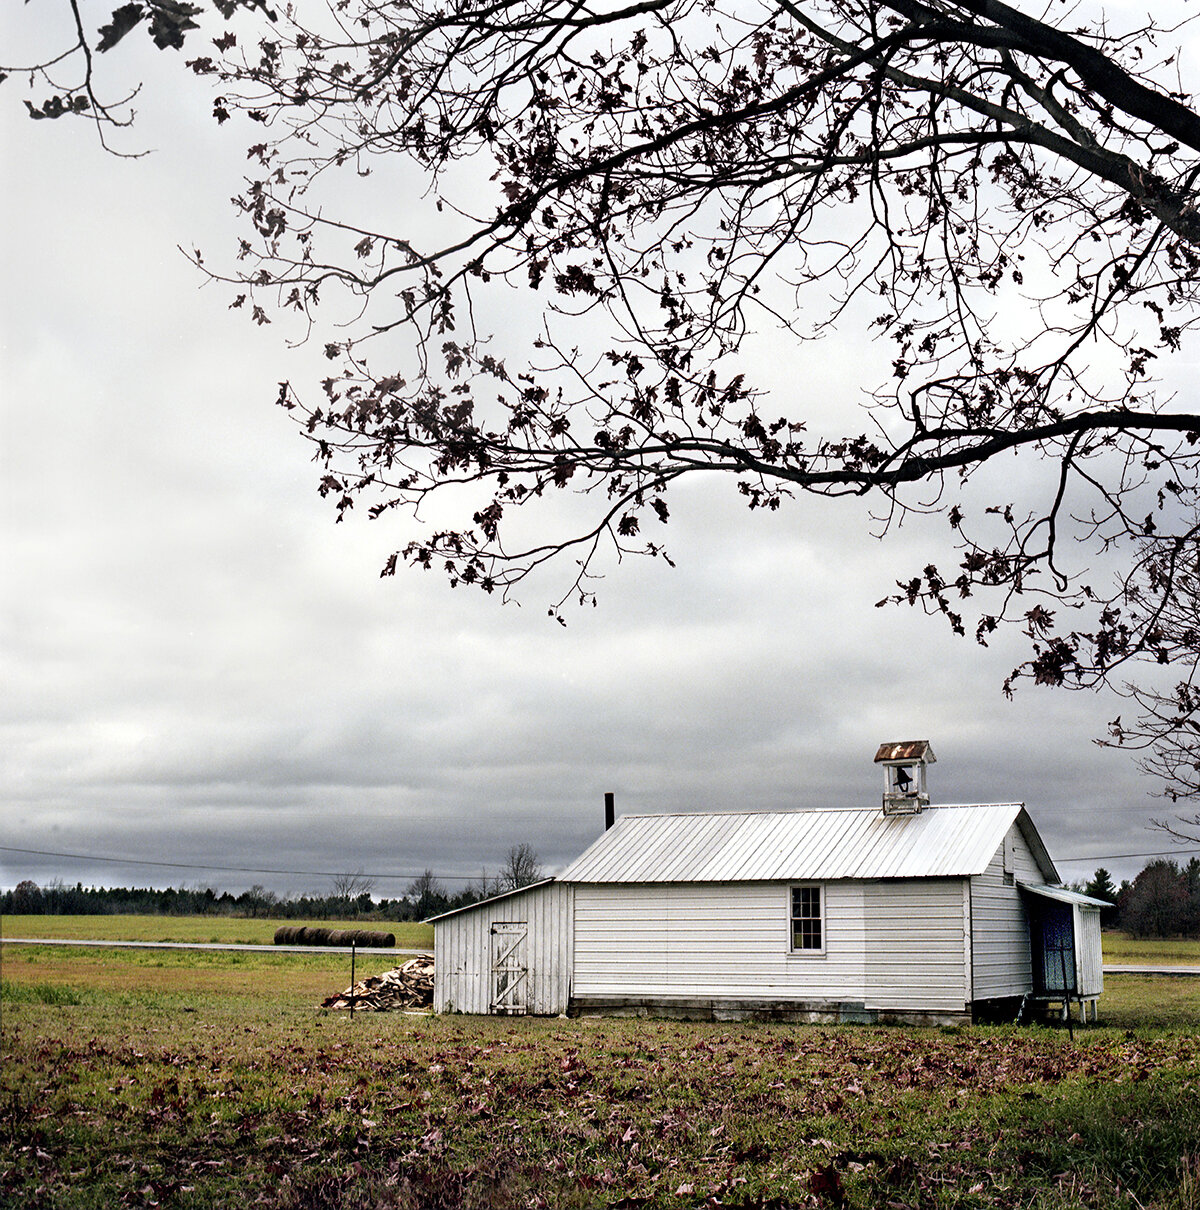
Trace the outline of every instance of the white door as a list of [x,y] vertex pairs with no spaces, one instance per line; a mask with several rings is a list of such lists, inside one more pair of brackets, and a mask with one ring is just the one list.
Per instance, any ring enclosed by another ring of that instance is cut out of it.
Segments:
[[494,1014],[520,1015],[526,1012],[527,971],[525,942],[528,930],[526,922],[497,922],[491,926],[491,993],[490,1012]]

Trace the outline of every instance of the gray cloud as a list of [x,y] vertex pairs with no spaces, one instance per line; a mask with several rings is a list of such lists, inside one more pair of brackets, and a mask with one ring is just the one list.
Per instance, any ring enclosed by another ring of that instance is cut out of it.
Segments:
[[[1101,699],[1024,690],[1010,703],[998,691],[1020,648],[1004,635],[985,651],[908,608],[874,609],[896,579],[945,554],[945,521],[914,521],[879,543],[859,505],[801,501],[771,517],[747,513],[728,484],[698,483],[677,496],[665,538],[678,568],[648,560],[607,568],[600,608],[572,612],[565,631],[546,618],[547,583],[507,607],[415,571],[381,582],[377,569],[402,538],[387,522],[333,524],[299,436],[272,403],[279,379],[324,373],[317,349],[286,349],[274,327],[256,330],[189,266],[175,246],[230,247],[226,200],[241,173],[239,140],[159,84],[145,96],[143,129],[157,153],[137,162],[105,157],[84,125],[28,123],[6,108],[4,138],[23,175],[0,199],[4,292],[3,582],[0,619],[0,845],[206,866],[397,873],[378,890],[393,895],[416,869],[470,878],[525,839],[556,869],[596,836],[607,789],[625,811],[785,807],[875,800],[880,780],[870,758],[881,740],[930,737],[940,758],[931,783],[941,801],[1026,800],[1055,852],[1068,879],[1104,864],[1120,876],[1141,867],[1110,855],[1166,847],[1144,824],[1156,808],[1127,758],[1089,743],[1118,707]],[[106,884],[210,884],[238,889],[258,880],[288,891],[322,889],[320,878],[67,860],[0,852],[0,885],[26,877]],[[846,407],[835,370],[854,355],[850,348],[806,367],[801,388],[788,366],[771,370],[781,390],[808,390],[815,409]]]

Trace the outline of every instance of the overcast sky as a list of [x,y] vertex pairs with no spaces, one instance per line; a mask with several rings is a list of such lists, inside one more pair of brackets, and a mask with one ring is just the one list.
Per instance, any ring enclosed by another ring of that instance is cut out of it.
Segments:
[[[219,130],[169,58],[149,55],[140,127],[127,146],[155,149],[141,160],[106,156],[85,122],[28,122],[9,96],[0,111],[7,169],[0,201],[3,480],[0,677],[0,887],[34,881],[327,892],[333,873],[375,873],[377,895],[399,895],[413,875],[431,867],[453,889],[528,841],[553,873],[602,829],[604,791],[616,792],[618,813],[874,804],[883,782],[871,759],[879,742],[927,737],[938,756],[929,784],[936,802],[1025,801],[1066,881],[1088,876],[1099,864],[1126,878],[1169,843],[1146,822],[1168,812],[1127,756],[1092,745],[1121,702],[1025,688],[1007,702],[999,687],[1021,652],[1001,639],[985,651],[911,610],[873,608],[898,578],[945,554],[945,521],[873,540],[856,506],[800,503],[772,517],[745,512],[728,484],[697,482],[676,499],[667,543],[678,569],[648,560],[609,570],[597,610],[570,611],[562,629],[535,592],[519,606],[453,591],[437,576],[409,571],[381,581],[377,570],[410,531],[400,519],[335,525],[294,425],[273,403],[279,380],[326,372],[313,349],[288,349],[276,327],[253,328],[181,255],[177,244],[228,257],[246,136],[232,124]],[[780,389],[811,389],[854,362],[851,354],[779,370]]]

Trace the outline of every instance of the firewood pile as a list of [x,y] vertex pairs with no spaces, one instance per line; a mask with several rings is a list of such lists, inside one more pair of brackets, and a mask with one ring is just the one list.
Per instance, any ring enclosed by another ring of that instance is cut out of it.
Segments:
[[385,1011],[431,1007],[433,999],[434,960],[432,956],[422,955],[411,959],[400,967],[360,981],[349,988],[324,1000],[321,1007],[331,1009],[351,1009],[366,1011]]

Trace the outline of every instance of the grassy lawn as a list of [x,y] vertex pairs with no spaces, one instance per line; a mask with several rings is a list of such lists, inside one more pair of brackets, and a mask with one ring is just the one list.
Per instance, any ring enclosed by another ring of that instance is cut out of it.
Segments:
[[[82,1004],[92,996],[129,993],[136,997],[167,996],[174,1005],[183,1007],[206,996],[251,997],[263,989],[309,1007],[350,984],[350,956],[338,953],[290,954],[199,951],[98,949],[7,945],[0,950],[0,976],[4,981],[6,1003],[41,994],[28,988],[50,988]],[[361,951],[354,961],[357,979],[395,968],[406,958],[386,950]]]
[[1104,977],[1105,990],[1099,1005],[1102,1025],[1133,1030],[1148,1027],[1200,1030],[1200,976],[1173,977],[1126,974],[1109,974]]
[[271,944],[277,928],[283,925],[298,924],[336,928],[362,928],[396,935],[396,948],[433,949],[433,926],[415,923],[332,921],[299,921],[273,918],[249,919],[219,916],[96,915],[73,916],[8,915],[0,917],[0,936],[60,939],[193,942],[239,944]]
[[[1200,980],[1113,976],[1101,1006],[1105,1025],[1075,1033],[1038,1027],[935,1030],[691,1024],[657,1021],[498,1019],[320,1012],[314,1004],[349,980],[343,956],[4,947],[0,1011],[0,1206],[345,1207],[709,1207],[1004,1207],[1186,1210],[1200,1208]],[[359,970],[383,969],[395,962],[382,952],[360,958]]]
[[1168,965],[1200,965],[1200,939],[1146,939],[1136,940],[1121,932],[1107,931],[1101,936],[1104,962],[1135,964],[1161,963]]

